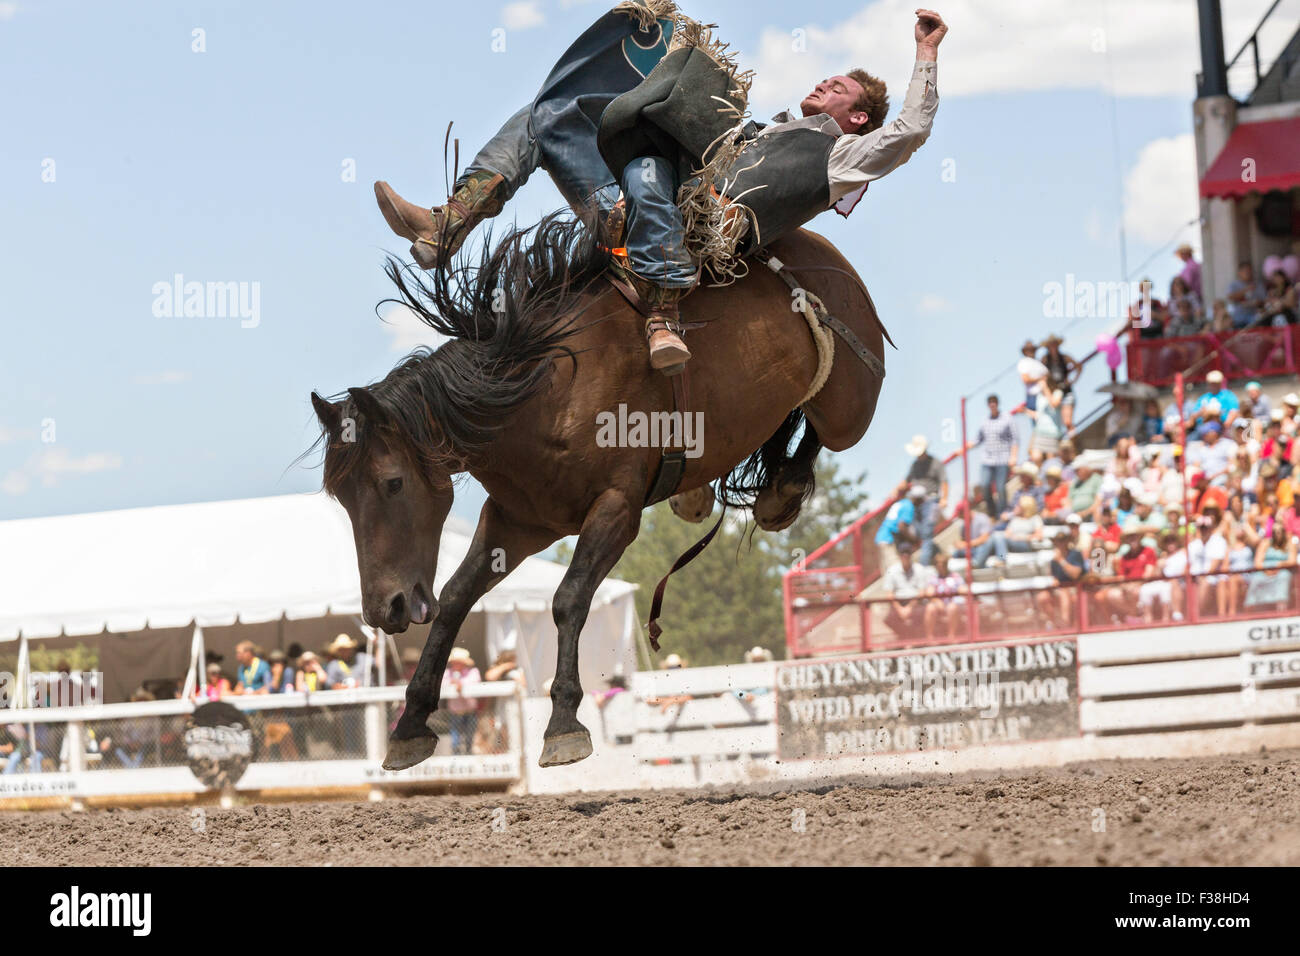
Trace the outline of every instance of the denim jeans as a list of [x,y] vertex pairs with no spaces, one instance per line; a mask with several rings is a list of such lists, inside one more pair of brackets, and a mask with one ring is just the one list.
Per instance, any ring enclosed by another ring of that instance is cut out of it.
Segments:
[[471,753],[471,747],[477,724],[477,712],[472,712],[458,714],[454,713],[449,714],[449,725],[453,754],[463,755]]
[[981,465],[980,482],[981,486],[985,491],[991,506],[991,515],[995,520],[1007,507],[1005,489],[1009,476],[1009,464],[986,464]]
[[134,756],[129,752],[121,747],[115,747],[115,755],[123,767],[129,769],[137,769],[142,765],[146,752],[144,747],[135,752]]
[[919,563],[928,566],[932,565],[935,552],[937,548],[934,540],[935,528],[940,517],[938,497],[931,494],[920,505],[917,522],[917,531],[921,541],[921,545],[918,557]]
[[[683,222],[675,201],[679,185],[672,164],[657,156],[640,157],[627,165],[616,184],[598,152],[586,156],[586,151],[572,150],[552,159],[546,170],[567,202],[579,214],[593,207],[605,212],[618,201],[620,182],[626,206],[626,246],[632,270],[661,286],[690,287],[695,281],[696,267],[684,247]],[[506,199],[514,195],[543,161],[530,127],[531,103],[513,115],[468,164],[457,182],[458,186],[477,170],[500,174],[505,182]]]
[[[17,773],[24,755],[18,747],[7,757],[3,771],[4,774],[10,774]],[[43,755],[38,751],[32,751],[29,772],[34,773],[40,773]]]
[[684,230],[681,213],[675,202],[678,185],[673,167],[667,160],[656,156],[646,156],[634,160],[624,169],[621,180],[626,206],[627,219],[625,241],[629,262],[635,272],[660,286],[687,287],[694,285],[696,272],[694,264],[684,245]]

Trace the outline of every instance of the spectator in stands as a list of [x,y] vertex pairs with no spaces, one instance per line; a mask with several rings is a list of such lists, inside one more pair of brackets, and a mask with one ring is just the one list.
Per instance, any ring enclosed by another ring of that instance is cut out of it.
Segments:
[[[1199,310],[1199,304],[1192,295],[1187,295],[1175,299],[1171,307],[1171,318],[1164,331],[1166,338],[1177,338],[1198,335],[1206,329],[1208,322]],[[1175,283],[1181,281],[1175,278]]]
[[1201,472],[1207,483],[1220,487],[1227,484],[1226,479],[1233,462],[1237,447],[1235,443],[1222,437],[1222,426],[1216,421],[1210,421],[1203,425],[1201,443],[1189,449],[1188,464],[1197,468]]
[[1073,482],[1076,477],[1076,469],[1077,449],[1073,440],[1067,438],[1060,443],[1057,454],[1054,459],[1050,458],[1044,463],[1045,467],[1055,463],[1060,463],[1062,480],[1068,484]]
[[919,543],[919,537],[916,531],[917,515],[917,502],[923,499],[925,494],[924,486],[917,484],[909,488],[903,487],[896,493],[900,496],[888,509],[875,538],[878,556],[878,566],[885,569],[897,561],[897,546],[905,541],[915,546]]
[[923,631],[926,600],[924,596],[931,588],[934,572],[912,561],[914,549],[910,542],[903,541],[897,547],[898,563],[892,565],[885,571],[882,581],[883,588],[890,598],[885,624],[899,637],[915,637]]
[[931,599],[926,603],[924,614],[926,637],[930,639],[944,632],[949,640],[954,639],[964,616],[965,600],[963,594],[965,586],[961,576],[950,570],[948,555],[939,550],[934,557],[934,573],[928,595]]
[[957,557],[969,557],[973,568],[983,568],[992,552],[991,540],[994,526],[986,501],[978,495],[973,495],[970,507],[970,548],[958,548],[953,555]]
[[206,669],[206,686],[201,688],[196,687],[194,692],[195,698],[208,701],[217,701],[232,693],[229,682],[222,673],[220,664],[215,662],[209,662]]
[[441,699],[448,713],[453,754],[469,754],[475,731],[479,702],[478,698],[464,695],[481,682],[481,676],[469,652],[464,647],[454,647],[451,652],[443,676],[441,688]]
[[1277,269],[1267,280],[1264,299],[1260,309],[1260,322],[1267,325],[1282,326],[1296,324],[1298,307],[1296,286],[1291,283],[1284,271]]
[[1228,309],[1235,329],[1242,329],[1254,324],[1259,316],[1259,311],[1264,303],[1265,293],[1263,286],[1255,276],[1252,263],[1245,261],[1239,264],[1236,278],[1227,287]]
[[300,692],[311,693],[329,688],[329,681],[327,673],[316,654],[311,651],[304,651],[299,658],[299,668],[295,678],[296,689]]
[[38,750],[33,750],[29,743],[27,729],[18,723],[9,725],[0,725],[0,760],[4,761],[3,774],[7,775],[19,772],[25,759],[28,763],[28,772],[41,773],[43,756]]
[[1047,371],[1047,388],[1061,391],[1060,413],[1063,435],[1069,435],[1073,430],[1076,399],[1073,386],[1082,370],[1081,364],[1068,354],[1061,352],[1060,347],[1063,343],[1062,337],[1056,334],[1050,334],[1043,344],[1045,351],[1042,361]]
[[1297,539],[1276,522],[1270,534],[1260,541],[1255,551],[1254,567],[1261,572],[1250,577],[1244,606],[1251,608],[1269,604],[1290,604],[1292,571],[1278,566],[1294,566],[1297,560]]
[[1089,463],[1079,459],[1076,463],[1076,478],[1070,485],[1068,499],[1070,511],[1081,516],[1093,513],[1099,499],[1102,477]]
[[370,655],[359,649],[359,643],[346,633],[340,633],[329,646],[328,650],[333,659],[326,669],[328,689],[364,687],[372,686],[373,682],[371,671],[373,666]]
[[917,503],[916,526],[921,545],[919,559],[922,564],[930,565],[935,547],[933,539],[937,522],[947,505],[948,485],[945,470],[941,462],[928,452],[928,441],[924,435],[918,433],[905,448],[906,452],[914,458],[905,480],[911,488],[920,485],[924,490],[924,497]]
[[615,697],[628,691],[627,680],[623,674],[615,673],[609,679],[605,690],[593,693],[594,702],[598,708],[602,708]]
[[978,430],[976,439],[970,447],[982,446],[980,483],[988,495],[991,503],[991,515],[996,518],[1008,507],[1003,492],[1011,467],[1019,460],[1015,427],[1009,416],[1001,413],[998,395],[989,395],[987,400],[988,416]]
[[[1177,276],[1171,281],[1169,306],[1171,314],[1175,318],[1184,311],[1182,307],[1186,305],[1186,313],[1190,318],[1203,323],[1204,319],[1204,313],[1203,306],[1199,292],[1194,291],[1182,276]],[[1166,328],[1166,335],[1170,334]]]
[[1025,408],[1029,410],[1035,409],[1040,395],[1044,393],[1048,369],[1036,356],[1039,347],[1031,340],[1026,340],[1022,347],[1022,356],[1017,365],[1017,371],[1026,389]]
[[1153,578],[1157,575],[1157,556],[1154,550],[1142,542],[1143,527],[1140,520],[1133,516],[1123,526],[1121,545],[1115,560],[1118,583],[1103,592],[1102,599],[1110,614],[1112,622],[1120,625],[1136,623],[1141,609],[1140,600],[1140,582]]
[[1163,443],[1169,441],[1165,426],[1165,421],[1160,412],[1158,402],[1154,399],[1148,399],[1143,406],[1140,440],[1149,443]]
[[1146,581],[1140,586],[1138,603],[1145,622],[1151,624],[1167,612],[1176,622],[1183,619],[1183,597],[1180,579],[1185,571],[1185,554],[1180,540],[1175,534],[1169,533],[1162,536],[1160,540],[1161,555],[1156,562],[1159,574]]
[[243,641],[236,645],[235,652],[237,664],[235,694],[265,694],[269,692],[270,676],[270,668],[266,661],[256,655],[256,646],[250,641]]
[[[1043,540],[1044,530],[1044,522],[1039,512],[1037,500],[1032,495],[1022,495],[1018,500],[1015,515],[1009,520],[1005,532],[994,532],[994,549],[1000,559],[1005,560],[1007,553],[1028,553],[1033,551],[1039,541]],[[1000,537],[1002,544],[998,543]]]
[[290,693],[296,690],[296,681],[294,669],[288,663],[288,657],[286,653],[277,649],[268,655],[268,664],[270,671],[270,679],[267,692],[274,694]]
[[[150,746],[158,741],[161,729],[158,716],[137,716],[119,720],[112,742],[112,750],[118,764],[125,769],[137,769],[142,765]],[[130,697],[131,702],[144,702],[156,700],[155,695],[140,687]]]
[[1199,298],[1202,294],[1201,265],[1195,260],[1191,244],[1183,243],[1176,248],[1175,254],[1183,263],[1183,268],[1175,280],[1181,280],[1184,285]]
[[1240,415],[1240,404],[1235,394],[1225,386],[1223,371],[1211,370],[1206,376],[1206,391],[1199,397],[1192,410],[1192,418],[1203,417],[1199,415],[1207,405],[1218,404],[1218,420],[1226,427],[1232,425]]
[[1016,469],[1016,474],[1008,483],[1006,487],[1006,497],[1008,501],[1014,500],[1018,501],[1023,495],[1028,495],[1034,498],[1041,512],[1045,503],[1047,487],[1038,480],[1039,468],[1033,462],[1024,461]]
[[1032,425],[1029,446],[1031,456],[1040,456],[1045,460],[1047,456],[1057,454],[1060,440],[1066,435],[1062,414],[1063,395],[1060,390],[1047,389],[1039,397],[1036,409],[1026,409],[1026,413],[1032,420]]
[[1272,408],[1271,402],[1267,395],[1263,394],[1261,384],[1257,381],[1252,380],[1246,384],[1247,401],[1243,404],[1242,413],[1257,423],[1254,437],[1259,438],[1264,427],[1271,420]]
[[775,659],[773,653],[769,650],[760,646],[756,646],[745,652],[744,659],[744,663],[764,663],[771,662]]
[[1187,553],[1190,569],[1202,608],[1212,602],[1222,615],[1226,609],[1226,591],[1220,587],[1222,580],[1221,572],[1227,568],[1228,543],[1217,530],[1220,524],[1220,515],[1216,513],[1206,513],[1198,516],[1195,521],[1196,535],[1188,542]]
[[500,652],[494,662],[483,674],[483,680],[488,682],[507,681],[513,681],[522,689],[526,689],[525,675],[518,663],[516,650],[508,649]]
[[1043,510],[1045,520],[1062,519],[1068,515],[1068,501],[1069,487],[1062,479],[1062,469],[1060,464],[1048,464],[1044,470],[1044,491]]
[[1116,396],[1105,419],[1106,445],[1111,448],[1122,438],[1135,439],[1142,429],[1142,410],[1136,407],[1132,399],[1125,396]]
[[1216,299],[1213,305],[1213,312],[1210,325],[1210,332],[1220,337],[1224,337],[1232,333],[1235,329],[1235,325],[1225,299]]
[[1300,394],[1292,392],[1284,396],[1282,404],[1282,433],[1289,438],[1296,437],[1300,422]]
[[1052,538],[1053,552],[1050,569],[1057,586],[1051,589],[1039,590],[1035,597],[1040,612],[1048,619],[1050,629],[1069,629],[1072,625],[1076,593],[1073,588],[1087,572],[1087,563],[1083,555],[1073,544],[1070,529],[1061,529],[1056,531]]
[[1166,305],[1154,296],[1152,280],[1145,278],[1138,284],[1139,300],[1130,308],[1128,316],[1130,325],[1138,330],[1139,337],[1143,339],[1161,338],[1167,317]]

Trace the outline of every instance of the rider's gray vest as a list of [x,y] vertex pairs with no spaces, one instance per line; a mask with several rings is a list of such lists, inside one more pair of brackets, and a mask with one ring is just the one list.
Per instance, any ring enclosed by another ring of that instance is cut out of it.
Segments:
[[758,126],[747,127],[746,134],[755,137],[726,175],[726,196],[737,200],[750,211],[750,230],[739,253],[745,255],[799,228],[831,206],[828,161],[837,137],[821,129],[827,117],[809,117],[791,126],[762,135],[755,135]]

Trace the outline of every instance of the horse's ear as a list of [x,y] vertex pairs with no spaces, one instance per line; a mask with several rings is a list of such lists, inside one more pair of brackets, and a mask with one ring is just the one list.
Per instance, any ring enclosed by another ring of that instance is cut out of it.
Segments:
[[360,412],[373,424],[378,425],[387,421],[388,415],[375,397],[365,388],[354,387],[347,389]]
[[341,405],[332,403],[318,395],[314,390],[311,394],[311,401],[320,424],[328,433],[332,434],[338,430],[340,425],[342,412]]

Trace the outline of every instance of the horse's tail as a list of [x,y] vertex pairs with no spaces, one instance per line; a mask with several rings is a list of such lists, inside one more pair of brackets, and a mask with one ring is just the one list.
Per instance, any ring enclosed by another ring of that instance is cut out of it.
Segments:
[[801,409],[796,408],[788,414],[776,431],[763,445],[730,471],[718,484],[718,498],[728,506],[741,507],[752,507],[758,494],[773,481],[781,464],[789,458],[791,442],[805,424],[805,416]]

